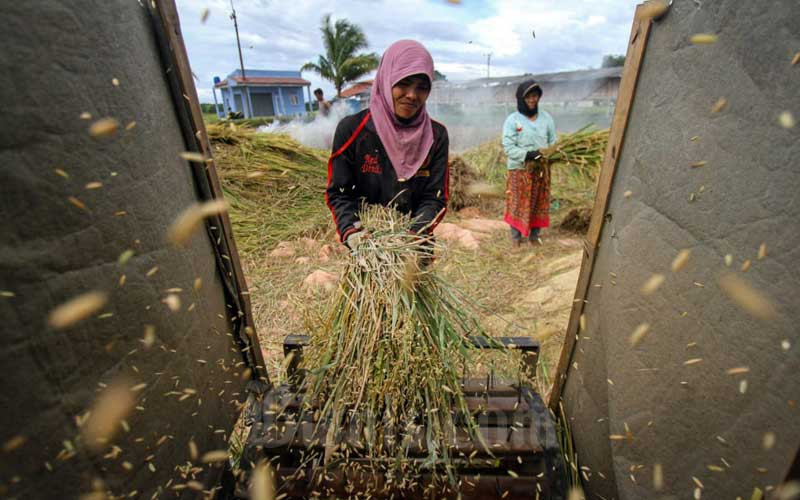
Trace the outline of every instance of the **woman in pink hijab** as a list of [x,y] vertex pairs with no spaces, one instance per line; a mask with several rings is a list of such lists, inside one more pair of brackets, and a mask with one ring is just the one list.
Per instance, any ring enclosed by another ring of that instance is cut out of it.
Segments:
[[326,192],[326,202],[332,213],[340,240],[353,250],[364,236],[358,214],[362,203],[387,205],[391,203],[399,211],[410,214],[414,220],[412,230],[430,232],[445,214],[448,196],[448,155],[449,141],[446,128],[428,116],[425,104],[431,90],[434,69],[432,57],[422,44],[411,40],[401,40],[391,45],[383,55],[372,88],[369,108],[341,120],[336,129],[331,156],[328,163],[328,184]]

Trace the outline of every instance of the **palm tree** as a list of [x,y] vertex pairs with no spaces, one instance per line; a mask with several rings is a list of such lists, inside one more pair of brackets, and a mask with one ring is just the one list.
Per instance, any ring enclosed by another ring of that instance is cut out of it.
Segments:
[[320,29],[326,51],[326,55],[320,55],[317,63],[309,62],[302,66],[301,71],[311,70],[333,83],[337,91],[337,96],[341,96],[341,91],[344,85],[357,79],[377,68],[380,58],[374,53],[367,53],[355,54],[358,50],[367,48],[368,44],[365,36],[361,28],[343,19],[331,24],[330,13],[323,17]]

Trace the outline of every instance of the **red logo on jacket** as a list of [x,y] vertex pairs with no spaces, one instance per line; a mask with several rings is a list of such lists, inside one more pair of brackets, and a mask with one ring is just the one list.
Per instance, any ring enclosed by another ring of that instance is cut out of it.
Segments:
[[364,154],[364,161],[361,167],[361,172],[363,173],[382,174],[382,170],[376,155]]

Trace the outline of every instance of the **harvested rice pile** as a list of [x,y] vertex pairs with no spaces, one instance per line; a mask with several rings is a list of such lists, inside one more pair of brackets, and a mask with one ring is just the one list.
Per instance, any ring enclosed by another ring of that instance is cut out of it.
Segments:
[[328,152],[302,146],[287,135],[258,133],[253,129],[235,126],[231,123],[207,125],[208,134],[214,148],[214,154],[226,199],[230,204],[230,214],[240,251],[249,254],[269,252],[278,242],[305,236],[316,236],[331,230],[329,213],[324,205],[323,194],[326,183],[326,165]]
[[467,206],[473,205],[477,200],[468,191],[468,186],[475,183],[479,178],[478,173],[466,162],[459,156],[452,156],[449,162],[449,197],[448,208],[452,210],[459,210]]
[[[449,443],[457,424],[466,428],[475,442],[485,444],[468,409],[461,385],[463,370],[470,365],[472,347],[465,337],[481,333],[480,327],[457,294],[428,267],[420,264],[430,255],[416,237],[408,233],[410,219],[384,207],[369,207],[361,217],[372,236],[356,250],[346,266],[338,290],[326,315],[311,322],[308,330],[314,333],[305,363],[310,371],[305,380],[307,408],[318,408],[315,421],[330,425],[326,440],[326,459],[353,455],[365,456],[391,470],[411,468],[408,458],[410,446],[422,447],[427,455],[420,466],[446,472],[453,481]],[[335,429],[359,429],[357,441],[363,449],[343,448]]]
[[578,233],[587,233],[591,219],[591,209],[582,207],[573,209],[565,216],[559,225],[559,228]]

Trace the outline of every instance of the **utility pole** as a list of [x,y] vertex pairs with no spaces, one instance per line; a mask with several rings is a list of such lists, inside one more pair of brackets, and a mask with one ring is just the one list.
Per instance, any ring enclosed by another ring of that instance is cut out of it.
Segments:
[[233,0],[230,0],[232,11],[230,18],[233,20],[236,34],[237,43],[238,51],[240,62],[240,66],[242,77],[243,82],[245,78],[245,72],[244,68],[241,48],[239,36],[237,19],[233,2]]
[[490,62],[492,54],[491,52],[484,55],[487,57],[487,79],[491,78],[490,77]]

